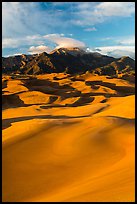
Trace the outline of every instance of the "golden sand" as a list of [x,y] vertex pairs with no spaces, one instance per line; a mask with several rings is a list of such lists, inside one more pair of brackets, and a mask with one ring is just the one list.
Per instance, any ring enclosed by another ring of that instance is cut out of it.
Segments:
[[[81,76],[81,80],[72,81],[71,76],[67,76],[63,74],[46,74],[48,75],[38,76],[32,84],[26,82],[30,79],[12,79],[9,77],[3,77],[3,111],[2,115],[3,121],[3,130],[2,139],[3,143],[2,156],[2,174],[3,180],[2,188],[3,202],[15,202],[56,201],[60,202],[65,201],[83,201],[100,202],[104,201],[115,202],[121,201],[126,202],[135,201],[135,163],[134,159],[135,155],[135,130],[134,120],[135,107],[134,84],[121,79],[109,79],[104,76],[94,76],[87,74]],[[91,86],[84,82],[87,81],[94,82]],[[60,80],[54,80],[55,75]]]

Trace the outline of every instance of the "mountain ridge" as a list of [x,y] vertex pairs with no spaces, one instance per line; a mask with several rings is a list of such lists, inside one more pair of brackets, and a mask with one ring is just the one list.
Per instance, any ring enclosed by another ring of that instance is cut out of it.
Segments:
[[78,47],[75,47],[71,48],[59,48],[54,50],[48,54],[48,53],[44,52],[39,54],[27,55],[24,54],[15,56],[6,57],[2,57],[2,73],[7,74],[34,74],[57,73],[63,72],[71,74],[82,73],[83,73],[87,71],[94,72],[97,74],[102,75],[115,75],[124,71],[122,70],[133,71],[135,70],[135,61],[129,57],[128,56],[124,56],[120,58],[116,58],[105,55],[103,55],[97,52],[87,52],[83,49],[77,48]]

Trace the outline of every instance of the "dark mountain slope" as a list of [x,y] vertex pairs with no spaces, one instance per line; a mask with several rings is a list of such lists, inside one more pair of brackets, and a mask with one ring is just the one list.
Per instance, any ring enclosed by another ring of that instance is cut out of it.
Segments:
[[123,57],[118,59],[100,54],[96,52],[95,53],[87,52],[78,48],[60,48],[53,50],[49,55],[45,52],[40,54],[30,55],[24,55],[8,57],[7,58],[3,57],[2,60],[2,72],[5,74],[15,74],[19,73],[24,74],[34,74],[55,73],[64,72],[72,74],[79,73],[83,73],[86,71],[93,71],[97,74],[104,75],[115,75],[119,73],[122,73],[131,72],[135,70],[135,61],[129,57]]

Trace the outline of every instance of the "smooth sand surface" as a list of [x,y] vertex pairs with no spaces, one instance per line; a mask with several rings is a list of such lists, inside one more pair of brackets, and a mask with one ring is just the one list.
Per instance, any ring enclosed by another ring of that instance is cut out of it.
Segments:
[[[37,202],[52,201],[65,202],[70,201],[79,202],[83,201],[100,202],[116,202],[121,201],[126,202],[135,201],[135,128],[134,120],[135,118],[135,105],[134,84],[122,79],[109,79],[104,76],[94,76],[91,74],[85,74],[80,76],[73,81],[71,76],[62,74],[46,74],[48,75],[39,76],[35,79],[25,79],[21,78],[13,79],[7,76],[3,76],[3,110],[2,117],[3,121],[2,148],[2,198],[3,202]],[[57,79],[53,79],[56,75]]]

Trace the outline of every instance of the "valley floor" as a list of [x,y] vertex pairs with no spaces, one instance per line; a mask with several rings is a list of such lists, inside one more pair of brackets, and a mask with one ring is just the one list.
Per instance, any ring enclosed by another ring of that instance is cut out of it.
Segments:
[[15,202],[56,201],[60,202],[65,201],[83,201],[100,202],[104,201],[115,202],[121,201],[126,202],[135,201],[135,126],[134,122],[135,116],[135,90],[134,83],[129,80],[120,79],[103,76],[94,76],[89,73],[77,76],[72,76],[65,74],[55,74],[39,75],[34,77],[25,76],[19,77],[3,76],[3,110],[2,117],[3,121],[2,148],[2,175],[3,187],[2,185],[3,202]]

